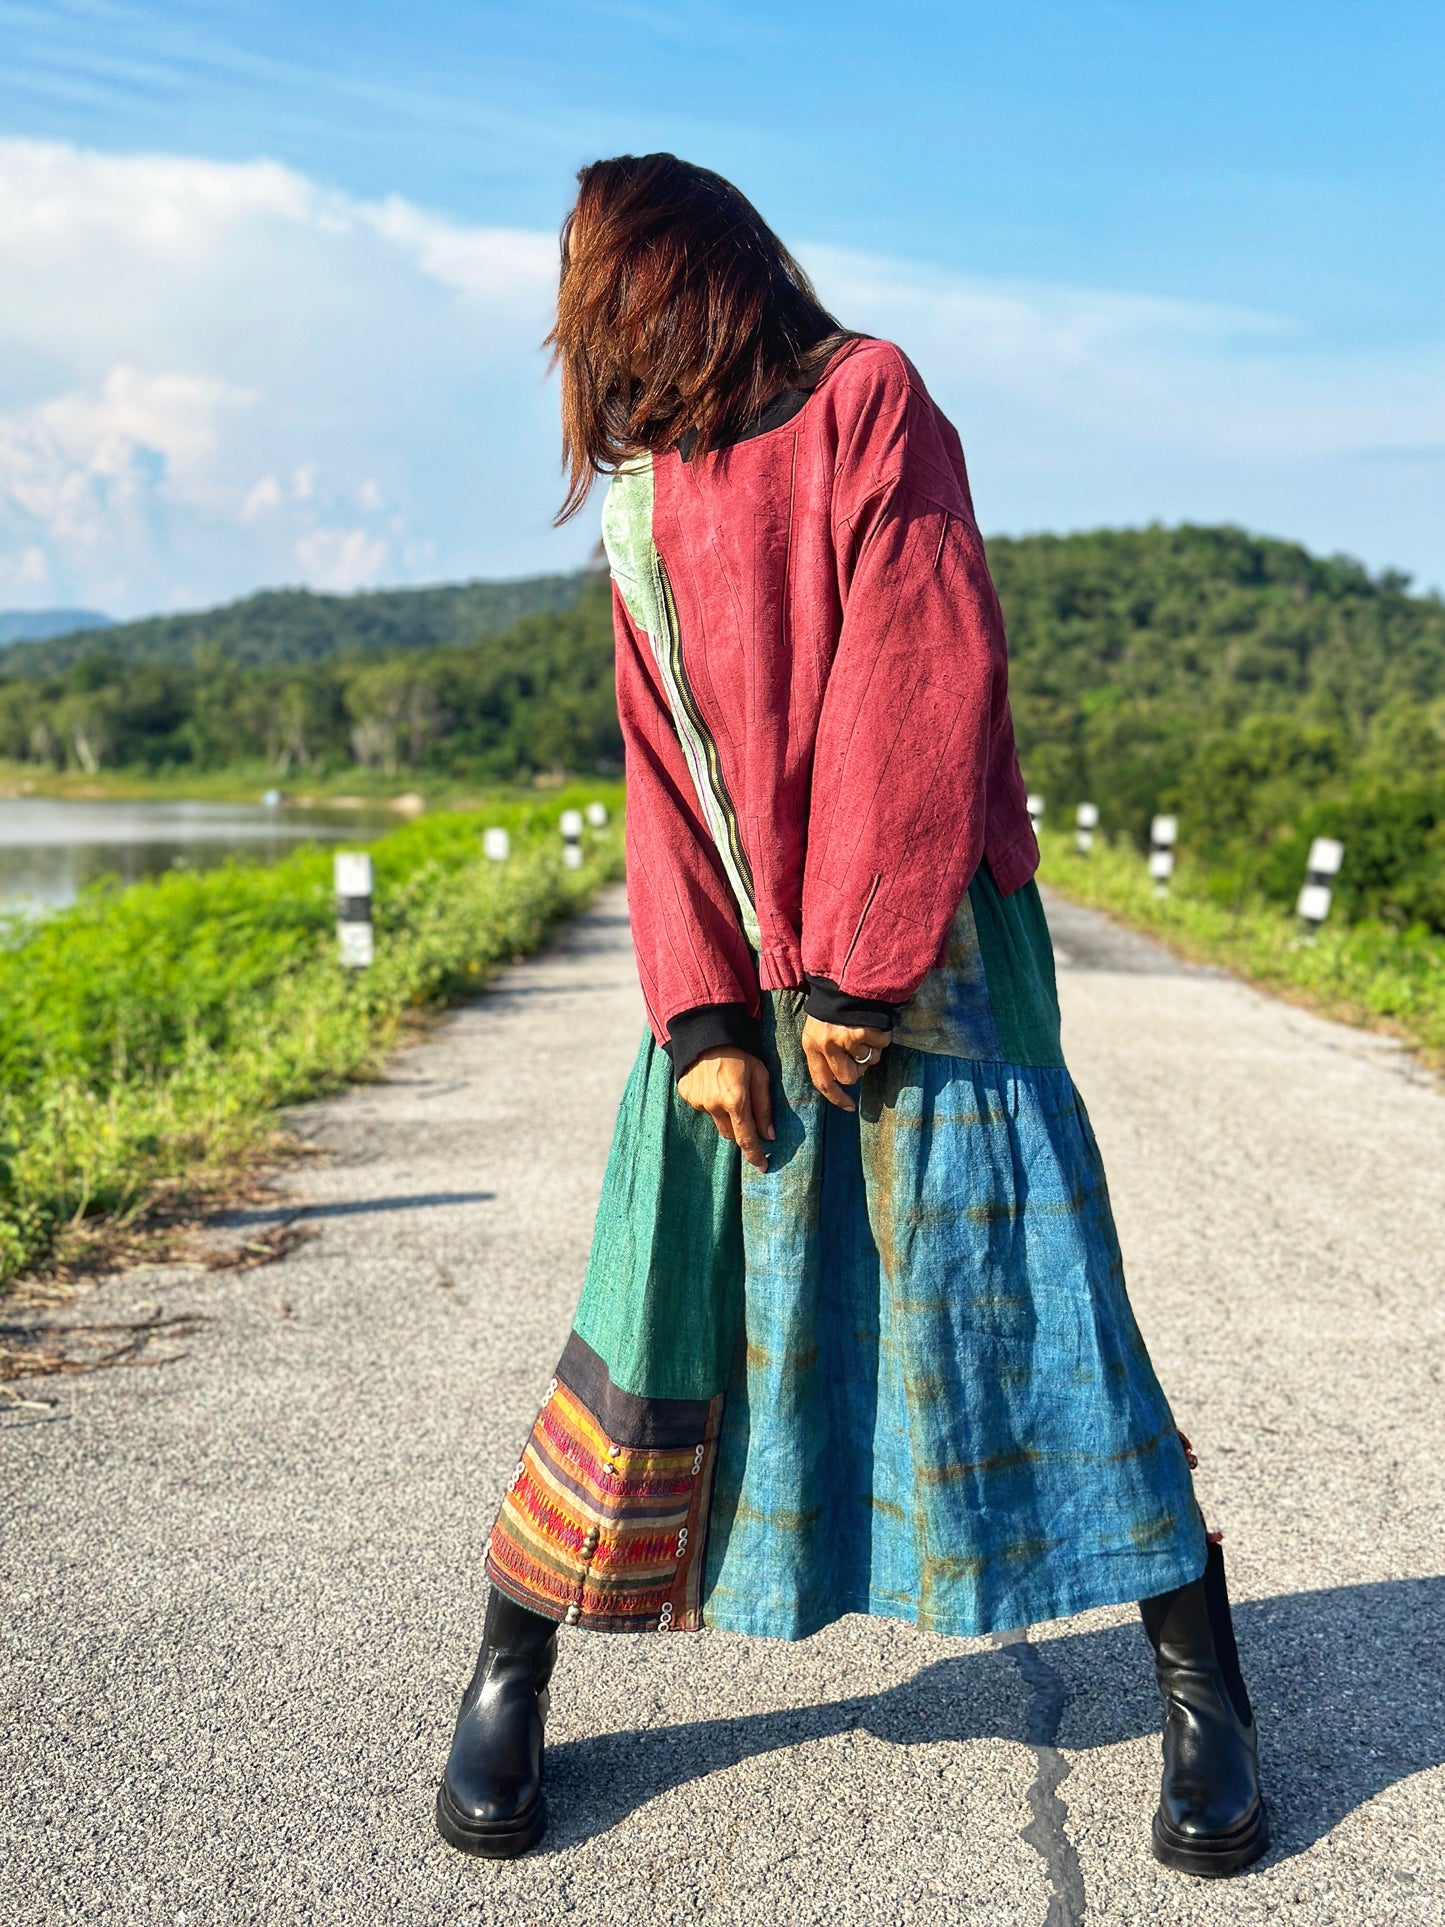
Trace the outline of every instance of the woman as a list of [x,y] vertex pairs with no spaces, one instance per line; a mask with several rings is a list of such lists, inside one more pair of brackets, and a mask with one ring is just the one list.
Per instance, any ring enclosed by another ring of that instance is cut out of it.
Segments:
[[573,514],[597,472],[613,474],[602,525],[615,587],[618,704],[627,749],[629,902],[649,1030],[623,1099],[576,1323],[487,1545],[492,1599],[437,1805],[443,1837],[468,1852],[509,1857],[543,1836],[542,1731],[559,1621],[601,1631],[724,1629],[800,1639],[847,1612],[876,1612],[966,1636],[1139,1599],[1166,1703],[1163,1790],[1152,1839],[1162,1861],[1197,1874],[1233,1873],[1265,1848],[1252,1716],[1235,1654],[1219,1546],[1207,1544],[1183,1446],[1130,1313],[1097,1146],[1061,1056],[1052,959],[1006,693],[1006,648],[957,437],[895,346],[842,331],[750,203],[717,175],[656,154],[589,165],[563,233],[556,348]]

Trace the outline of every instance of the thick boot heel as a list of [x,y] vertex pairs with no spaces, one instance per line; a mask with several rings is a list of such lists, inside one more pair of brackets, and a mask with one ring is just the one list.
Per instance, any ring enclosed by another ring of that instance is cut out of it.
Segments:
[[1201,1841],[1172,1831],[1162,1809],[1155,1812],[1150,1843],[1155,1859],[1169,1869],[1202,1878],[1228,1877],[1241,1871],[1262,1856],[1269,1844],[1268,1810],[1261,1804],[1253,1818],[1237,1835],[1215,1835]]
[[546,1833],[547,1823],[545,1800],[540,1790],[531,1806],[505,1821],[488,1824],[472,1821],[456,1806],[444,1781],[438,1790],[436,1805],[436,1825],[442,1840],[457,1850],[477,1857],[500,1860],[516,1858],[540,1843]]

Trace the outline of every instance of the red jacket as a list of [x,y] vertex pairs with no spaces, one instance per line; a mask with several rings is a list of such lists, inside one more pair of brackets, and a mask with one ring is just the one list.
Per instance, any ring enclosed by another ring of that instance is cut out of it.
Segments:
[[[651,462],[651,535],[659,568],[640,593],[608,538],[614,565],[618,704],[626,748],[629,901],[638,966],[652,1027],[661,1041],[679,1014],[717,1005],[758,1010],[758,992],[822,979],[862,1005],[901,1006],[940,959],[951,921],[981,859],[1005,894],[1029,880],[1038,863],[1008,708],[1005,631],[976,524],[960,441],[896,346],[866,339],[846,344],[789,420],[690,462],[673,450]],[[672,652],[636,618],[651,607],[673,632]],[[756,964],[745,927],[755,917]],[[731,858],[718,812],[730,824]]]

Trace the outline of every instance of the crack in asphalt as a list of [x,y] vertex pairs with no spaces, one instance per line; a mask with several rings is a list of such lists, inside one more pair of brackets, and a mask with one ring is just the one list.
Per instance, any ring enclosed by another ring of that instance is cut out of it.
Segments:
[[1043,1927],[1082,1927],[1086,1911],[1086,1895],[1077,1853],[1066,1832],[1068,1808],[1058,1791],[1072,1766],[1055,1744],[1064,1711],[1071,1696],[1061,1677],[1028,1638],[1026,1628],[992,1635],[991,1643],[1009,1655],[1031,1692],[1025,1715],[1025,1739],[1035,1756],[1037,1770],[1027,1795],[1032,1818],[1019,1835],[1042,1859],[1052,1890]]

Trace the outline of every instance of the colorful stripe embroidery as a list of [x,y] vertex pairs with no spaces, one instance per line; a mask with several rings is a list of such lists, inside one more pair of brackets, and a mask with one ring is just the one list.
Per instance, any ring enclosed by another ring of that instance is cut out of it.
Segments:
[[[602,1363],[574,1335],[530,1436],[488,1543],[487,1572],[493,1583],[525,1607],[571,1624],[604,1631],[695,1630],[701,1625],[701,1564],[722,1396],[696,1408],[701,1416],[701,1435],[691,1444],[628,1444],[610,1437],[593,1408],[607,1402],[606,1390],[587,1399],[560,1376],[571,1364],[576,1378],[591,1378]],[[623,1405],[668,1407],[680,1402],[631,1400],[622,1395]]]

